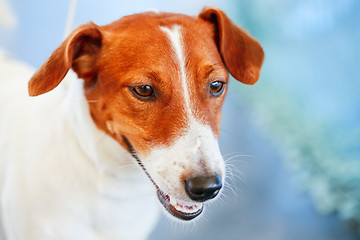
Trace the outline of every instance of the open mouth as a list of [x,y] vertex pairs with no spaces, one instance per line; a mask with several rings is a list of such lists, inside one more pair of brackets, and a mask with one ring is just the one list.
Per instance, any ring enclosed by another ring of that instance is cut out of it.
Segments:
[[143,170],[155,187],[157,191],[157,195],[159,200],[167,211],[173,216],[182,220],[191,220],[198,216],[202,213],[203,209],[203,203],[196,203],[196,204],[175,199],[169,195],[165,194],[158,186],[147,171],[145,167],[137,155],[134,149],[126,137],[122,136],[124,141],[128,147],[129,151]]
[[166,194],[162,191],[156,186],[157,188],[157,195],[159,200],[167,211],[173,216],[180,219],[185,220],[191,220],[198,216],[202,213],[203,209],[203,204],[201,203],[194,204],[192,203],[178,200]]

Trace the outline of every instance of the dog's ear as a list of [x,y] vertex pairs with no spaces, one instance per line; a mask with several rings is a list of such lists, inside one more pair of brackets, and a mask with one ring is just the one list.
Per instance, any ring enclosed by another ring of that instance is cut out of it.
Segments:
[[256,83],[260,75],[260,69],[262,65],[264,57],[264,53],[260,44],[242,29],[234,24],[226,15],[223,11],[215,8],[204,8],[198,17],[214,25],[214,39],[218,47],[218,49],[227,68],[231,75],[236,79],[246,84],[252,84]]
[[101,47],[102,38],[102,34],[98,26],[91,22],[90,23],[80,26],[73,31],[67,38],[52,54],[48,59],[33,76],[28,83],[29,96],[36,96],[47,92],[55,88],[63,79],[71,67],[77,74],[78,77],[87,80],[92,79],[96,74],[96,59]]

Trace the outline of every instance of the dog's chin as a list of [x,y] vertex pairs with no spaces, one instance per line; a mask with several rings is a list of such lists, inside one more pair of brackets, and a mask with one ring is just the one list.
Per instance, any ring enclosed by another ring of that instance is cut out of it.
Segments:
[[192,203],[184,201],[178,200],[163,192],[156,183],[151,176],[138,156],[136,152],[131,144],[128,139],[124,135],[122,137],[129,151],[143,170],[150,180],[154,185],[157,191],[157,195],[159,200],[167,211],[173,216],[179,219],[184,220],[191,220],[197,217],[202,213],[203,209],[203,203]]
[[187,202],[177,200],[169,195],[165,194],[164,192],[159,189],[157,189],[157,195],[159,200],[167,211],[173,216],[179,219],[188,221],[193,219],[197,217],[202,213],[203,209],[203,204],[201,203],[197,203],[195,204]]

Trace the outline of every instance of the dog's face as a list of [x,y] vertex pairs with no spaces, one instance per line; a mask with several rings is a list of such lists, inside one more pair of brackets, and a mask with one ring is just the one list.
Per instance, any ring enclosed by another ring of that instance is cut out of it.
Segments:
[[91,23],[81,26],[72,33],[34,76],[29,83],[29,95],[38,95],[51,90],[58,85],[70,67],[84,80],[85,95],[89,103],[90,114],[98,128],[112,137],[122,146],[131,152],[155,186],[160,201],[172,216],[186,220],[192,219],[202,212],[204,201],[214,198],[221,189],[225,173],[223,160],[217,142],[220,129],[221,109],[227,88],[228,78],[228,71],[237,79],[247,84],[252,84],[257,81],[264,54],[259,44],[242,30],[233,24],[222,11],[215,9],[206,9],[197,17],[173,14],[144,13],[125,17],[114,23],[101,27]]

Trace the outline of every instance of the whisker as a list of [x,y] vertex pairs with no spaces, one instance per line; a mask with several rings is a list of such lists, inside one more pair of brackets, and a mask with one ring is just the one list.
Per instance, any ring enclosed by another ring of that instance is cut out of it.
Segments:
[[[235,155],[231,157],[224,160],[226,162],[227,164],[227,162],[240,157],[254,158],[257,156],[251,155],[243,155],[237,154],[239,155]],[[242,159],[238,159],[238,160],[243,161]]]
[[245,184],[247,185],[248,184],[245,179],[244,173],[242,172],[237,168],[230,165],[226,166],[226,173],[225,180],[229,179],[232,183],[235,181],[235,177],[236,178],[240,180]]

